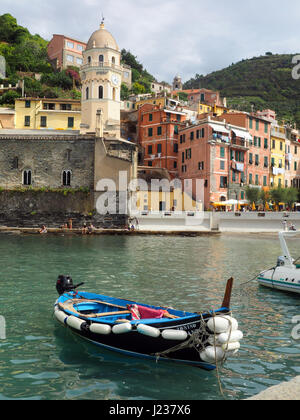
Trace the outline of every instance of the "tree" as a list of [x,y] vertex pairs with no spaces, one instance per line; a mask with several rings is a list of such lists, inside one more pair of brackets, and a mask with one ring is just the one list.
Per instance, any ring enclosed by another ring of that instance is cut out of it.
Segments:
[[255,203],[255,205],[259,202],[260,196],[260,190],[257,188],[247,186],[246,189],[246,197],[250,204]]
[[284,201],[285,199],[285,191],[282,187],[278,187],[270,190],[270,195],[273,202],[278,206],[279,206],[279,203]]
[[298,191],[296,188],[290,187],[291,188],[286,188],[284,191],[284,202],[288,205],[290,209],[293,207],[294,203],[298,201]]
[[135,69],[139,72],[137,73],[142,73],[143,69],[143,65],[137,61],[137,57],[132,54],[131,52],[124,49],[122,49],[121,54],[121,61],[126,64],[128,65],[133,69]]
[[1,95],[0,100],[0,104],[3,105],[14,105],[16,99],[20,97],[21,96],[18,92],[11,90],[10,90]]
[[130,91],[127,85],[123,83],[122,82],[121,89],[121,100],[123,101],[128,99],[130,94]]
[[145,93],[146,91],[145,87],[141,84],[137,82],[135,82],[132,86],[132,92],[136,95]]
[[188,100],[188,94],[184,92],[179,92],[178,95],[180,101],[182,101],[187,102]]

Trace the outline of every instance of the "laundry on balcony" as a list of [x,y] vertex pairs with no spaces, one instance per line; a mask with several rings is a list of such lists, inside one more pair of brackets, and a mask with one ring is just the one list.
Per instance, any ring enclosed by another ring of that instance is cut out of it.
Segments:
[[291,153],[287,153],[285,156],[285,160],[291,163],[292,159],[292,154]]
[[230,142],[230,138],[227,136],[223,135],[219,133],[213,133],[213,139],[216,140],[218,139],[222,141],[223,142],[228,143]]
[[273,167],[273,175],[278,175],[283,174],[285,173],[285,169],[283,168],[281,168]]
[[237,171],[240,172],[244,172],[244,163],[237,162],[234,160],[233,160],[231,165],[232,169]]

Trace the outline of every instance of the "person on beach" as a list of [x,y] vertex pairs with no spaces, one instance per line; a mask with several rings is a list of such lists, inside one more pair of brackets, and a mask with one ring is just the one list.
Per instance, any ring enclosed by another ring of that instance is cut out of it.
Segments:
[[88,229],[86,223],[84,223],[82,229],[82,234],[87,234],[88,233]]
[[45,225],[43,225],[41,229],[39,231],[40,234],[46,234],[47,233],[47,229]]
[[95,228],[91,222],[88,228],[88,234],[90,234],[94,233]]

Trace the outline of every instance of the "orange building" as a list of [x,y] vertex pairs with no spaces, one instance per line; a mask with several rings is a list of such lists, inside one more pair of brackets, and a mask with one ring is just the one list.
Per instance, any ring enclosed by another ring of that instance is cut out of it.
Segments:
[[151,167],[164,168],[168,170],[173,179],[178,175],[178,166],[177,162],[178,154],[178,135],[179,131],[184,125],[186,119],[186,115],[181,107],[172,107],[149,104],[143,104],[138,111],[138,138],[139,144],[144,148],[144,164]]
[[47,48],[48,56],[54,67],[61,70],[66,68],[69,66],[81,67],[83,63],[83,52],[86,48],[86,44],[80,41],[67,37],[63,35],[54,34],[52,39],[49,43]]

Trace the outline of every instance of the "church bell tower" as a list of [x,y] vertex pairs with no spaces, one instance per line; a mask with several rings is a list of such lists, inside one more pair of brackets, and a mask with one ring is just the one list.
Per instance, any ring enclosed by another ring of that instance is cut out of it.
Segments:
[[82,83],[82,97],[81,101],[82,109],[82,114],[81,133],[97,133],[109,138],[120,138],[120,102],[122,75],[121,58],[121,52],[114,38],[109,31],[105,30],[104,20],[102,20],[100,28],[93,33],[88,42],[86,49],[83,53],[83,65],[80,71]]

